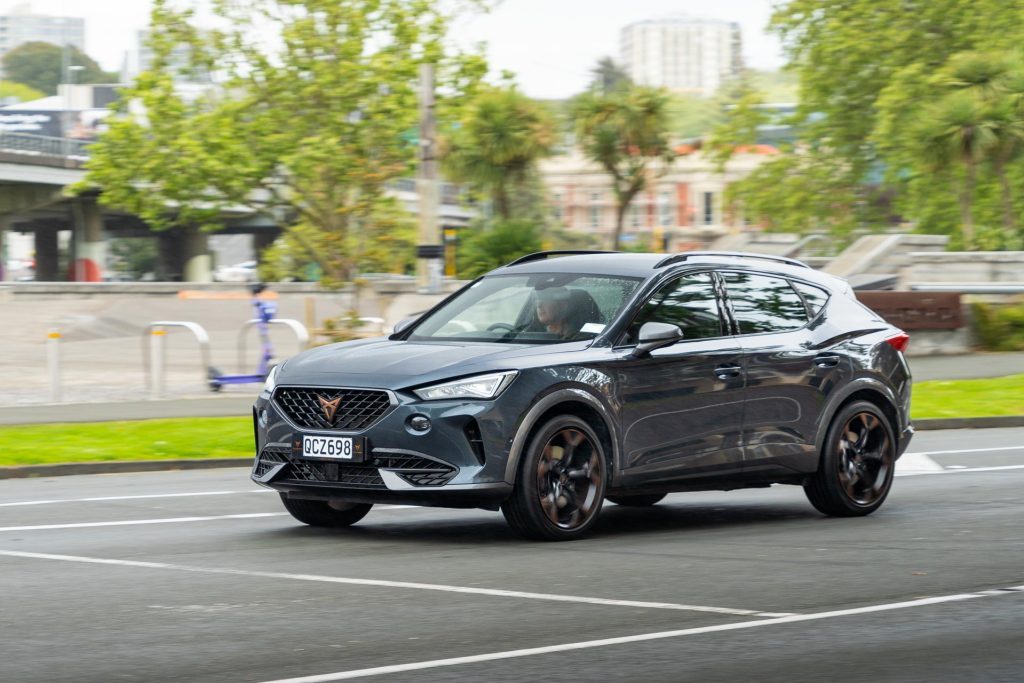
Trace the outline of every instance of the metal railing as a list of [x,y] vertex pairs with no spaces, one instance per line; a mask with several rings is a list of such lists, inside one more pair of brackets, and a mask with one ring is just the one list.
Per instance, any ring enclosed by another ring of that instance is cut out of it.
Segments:
[[[298,345],[298,353],[307,350],[309,343],[309,334],[307,328],[299,321],[292,319],[281,319],[275,318],[268,321],[267,325],[276,325],[288,327],[294,332]],[[239,332],[237,340],[237,349],[238,371],[245,372],[245,356],[247,355],[246,340],[249,331],[255,325],[260,323],[260,319],[249,319]]]
[[[209,336],[205,329],[197,323],[188,321],[155,321],[148,325],[142,338],[143,361],[147,388],[152,399],[160,398],[164,392],[165,358],[165,346],[164,339],[167,333],[166,328],[184,328],[193,333],[199,345],[201,368],[201,382],[205,385],[208,379],[211,365],[209,342]],[[149,344],[145,343],[148,336]]]
[[85,158],[89,156],[87,148],[93,141],[8,132],[0,132],[0,150],[11,153],[16,153],[37,156],[62,157],[76,157]]

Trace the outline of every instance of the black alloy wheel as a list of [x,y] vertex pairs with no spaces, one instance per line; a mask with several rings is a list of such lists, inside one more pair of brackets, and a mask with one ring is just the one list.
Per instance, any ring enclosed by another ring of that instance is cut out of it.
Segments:
[[844,407],[834,418],[825,443],[825,448],[818,472],[804,485],[806,495],[815,508],[825,514],[835,516],[859,516],[869,514],[881,506],[890,491],[895,467],[896,447],[891,425],[875,404],[863,400]]
[[570,540],[584,535],[596,521],[603,502],[607,476],[606,456],[600,440],[589,424],[577,417],[566,415],[553,418],[536,432],[522,458],[516,486],[512,495],[502,506],[503,514],[514,529],[527,537],[544,540]]
[[372,509],[372,504],[358,503],[339,501],[314,500],[291,498],[284,493],[280,493],[281,500],[288,512],[297,520],[305,524],[313,526],[338,528],[351,526],[362,519]]

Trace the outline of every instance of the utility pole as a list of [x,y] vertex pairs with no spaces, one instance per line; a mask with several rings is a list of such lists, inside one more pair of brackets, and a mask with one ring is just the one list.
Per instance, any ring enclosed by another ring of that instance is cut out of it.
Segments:
[[445,251],[441,242],[438,221],[439,203],[438,161],[437,157],[434,79],[434,64],[420,64],[420,124],[419,139],[420,161],[417,180],[417,188],[419,200],[419,244],[417,248],[417,271],[419,288],[429,293],[439,293],[441,288],[441,260]]

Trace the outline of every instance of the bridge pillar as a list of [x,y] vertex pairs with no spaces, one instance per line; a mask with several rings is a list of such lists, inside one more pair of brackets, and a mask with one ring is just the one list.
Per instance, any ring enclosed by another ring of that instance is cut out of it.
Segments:
[[184,264],[183,273],[183,279],[187,282],[212,282],[212,257],[209,251],[207,233],[201,232],[198,228],[190,226],[184,230],[183,239]]
[[95,197],[74,199],[75,231],[77,238],[75,242],[75,258],[72,273],[75,281],[84,282],[103,282],[103,270],[105,262],[106,245],[103,239],[103,217]]
[[280,231],[275,229],[255,232],[253,234],[253,246],[254,254],[257,260],[261,260],[261,255],[264,250],[272,245],[280,235]]
[[36,263],[35,276],[36,281],[51,282],[59,280],[59,253],[58,234],[59,230],[55,227],[37,227],[34,232],[35,259]]

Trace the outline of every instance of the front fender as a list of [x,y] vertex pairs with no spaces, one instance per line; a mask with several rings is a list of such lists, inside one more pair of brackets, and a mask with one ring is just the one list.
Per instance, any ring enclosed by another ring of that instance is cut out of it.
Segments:
[[616,421],[610,418],[610,410],[600,398],[583,387],[571,386],[556,389],[537,400],[526,413],[520,422],[510,448],[505,475],[505,481],[510,484],[515,484],[520,458],[527,445],[530,434],[543,415],[553,407],[563,403],[574,402],[584,403],[595,410],[599,414],[611,436],[612,448],[612,478],[615,474],[615,464],[620,461],[619,445],[620,437]]

